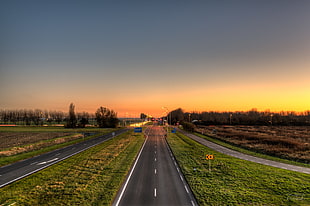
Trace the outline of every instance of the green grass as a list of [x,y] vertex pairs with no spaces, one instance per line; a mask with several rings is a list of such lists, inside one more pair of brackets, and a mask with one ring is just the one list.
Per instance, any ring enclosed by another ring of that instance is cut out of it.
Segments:
[[[53,145],[42,148],[32,151],[21,153],[14,155],[5,157],[5,156],[0,158],[0,166],[8,165],[9,164],[25,159],[29,158],[48,152],[64,147],[92,138],[93,138],[109,133],[116,130],[117,129],[84,129],[84,131],[81,127],[81,129],[74,129],[69,132],[98,132],[100,133],[94,135],[83,138],[79,138],[71,141]],[[10,128],[10,132],[14,131],[15,132],[62,132],[63,130],[68,131],[68,129],[62,128],[54,128],[28,127],[24,127],[18,128],[19,127],[11,129]],[[56,139],[51,139],[53,140],[44,140],[47,141],[52,141]],[[3,128],[0,127],[1,132]],[[9,130],[8,128],[5,129]]]
[[[200,205],[310,205],[310,175],[285,170],[263,165],[231,157],[214,151],[202,145],[179,133],[170,135],[168,141],[179,164]],[[214,154],[215,160],[205,160],[205,154]],[[209,163],[211,163],[211,169],[209,172]]]
[[144,139],[142,134],[133,134],[133,132],[128,132],[76,155],[70,158],[34,174],[21,180],[4,187],[0,189],[0,205],[8,205],[12,204],[17,205],[110,205],[129,170],[137,154],[143,143]]
[[217,139],[206,136],[198,133],[194,133],[195,135],[205,139],[207,140],[223,146],[243,153],[246,154],[258,157],[275,161],[298,166],[306,167],[310,168],[310,164],[303,163],[285,159],[264,154],[255,152],[253,151],[236,146],[233,145],[222,141]]

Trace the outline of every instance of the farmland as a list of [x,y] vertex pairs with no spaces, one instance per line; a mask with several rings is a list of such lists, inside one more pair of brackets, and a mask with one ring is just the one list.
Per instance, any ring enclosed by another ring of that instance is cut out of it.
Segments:
[[282,158],[296,161],[306,163],[310,163],[310,126],[224,126],[201,126],[196,129],[196,131],[202,134],[215,138],[233,145],[236,145],[249,150]]
[[[0,133],[0,138],[2,142],[0,146],[0,150],[2,150],[8,148],[12,148],[18,149],[18,148],[22,149],[22,146],[29,145],[33,145],[46,140],[51,140],[51,139],[55,140],[57,139],[56,143],[57,142],[63,142],[69,139],[69,138],[66,137],[71,136],[70,140],[71,139],[78,138],[82,136],[82,134],[79,134],[73,135],[73,133],[56,132],[52,133],[46,132],[32,133],[34,132],[24,133],[5,132],[1,132],[3,133]],[[59,138],[62,137],[61,139]]]

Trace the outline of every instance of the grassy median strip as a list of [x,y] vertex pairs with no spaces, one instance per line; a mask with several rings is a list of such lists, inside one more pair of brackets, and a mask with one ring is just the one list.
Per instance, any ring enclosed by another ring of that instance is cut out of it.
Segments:
[[[263,165],[231,157],[214,151],[202,145],[179,133],[168,136],[168,142],[173,151],[182,170],[200,205],[310,205],[310,175],[285,170]],[[205,155],[213,155],[215,159],[207,160]]]
[[0,205],[91,205],[110,205],[130,168],[136,156],[144,141],[143,135],[128,132],[87,150],[61,162],[39,172],[19,181],[0,189]]

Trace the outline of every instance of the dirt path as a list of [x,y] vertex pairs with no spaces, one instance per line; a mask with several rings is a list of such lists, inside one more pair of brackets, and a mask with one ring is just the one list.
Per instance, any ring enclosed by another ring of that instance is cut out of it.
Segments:
[[294,171],[303,173],[310,174],[310,168],[307,168],[288,164],[282,163],[253,156],[241,153],[227,148],[219,145],[197,136],[186,132],[182,130],[178,130],[182,133],[201,144],[221,153],[235,157],[241,159],[253,162],[262,164],[279,168]]

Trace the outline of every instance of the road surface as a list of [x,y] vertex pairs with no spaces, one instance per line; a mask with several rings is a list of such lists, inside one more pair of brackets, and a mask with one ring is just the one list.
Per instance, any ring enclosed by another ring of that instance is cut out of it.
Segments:
[[287,164],[274,161],[256,157],[238,152],[219,145],[202,138],[199,137],[190,133],[188,133],[182,130],[178,130],[187,136],[201,144],[221,153],[235,157],[241,159],[253,162],[262,164],[279,168],[294,171],[303,173],[310,174],[310,168],[303,167]]
[[54,164],[83,151],[101,143],[110,139],[118,135],[127,131],[127,129],[122,129],[124,130],[119,130],[99,137],[87,140],[73,145],[43,154],[35,157],[11,164],[0,168],[0,188],[13,182],[23,178],[27,176],[43,169]]
[[148,127],[145,133],[147,137],[145,142],[123,186],[120,190],[113,204],[117,206],[121,205],[128,206],[133,205],[137,206],[141,205],[146,206],[157,205],[164,206],[168,205],[171,206],[175,205],[180,206],[185,205],[189,205],[193,206],[197,204],[192,192],[181,172],[166,141],[165,136],[166,132],[162,127],[156,126]]

